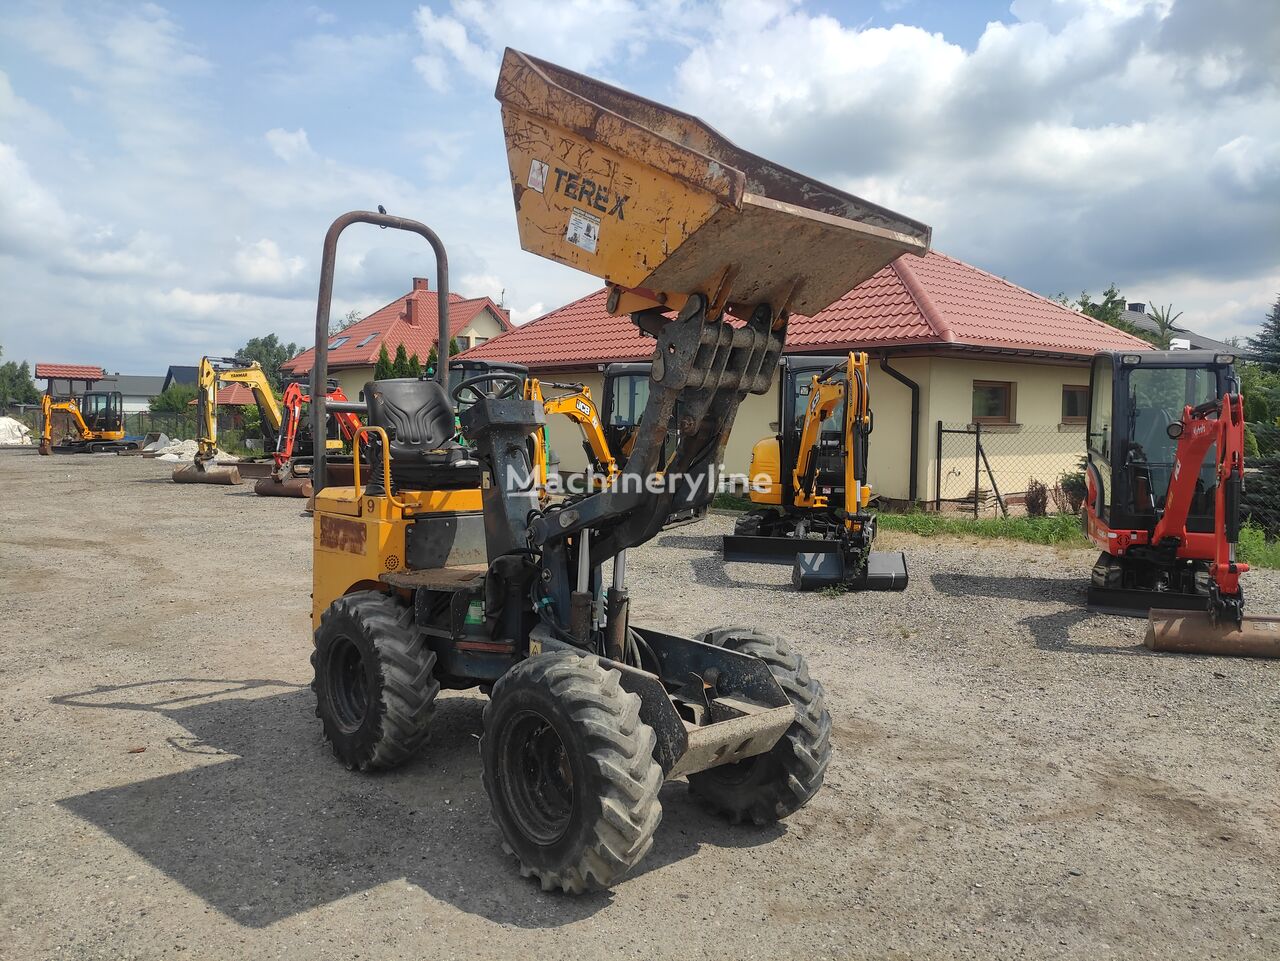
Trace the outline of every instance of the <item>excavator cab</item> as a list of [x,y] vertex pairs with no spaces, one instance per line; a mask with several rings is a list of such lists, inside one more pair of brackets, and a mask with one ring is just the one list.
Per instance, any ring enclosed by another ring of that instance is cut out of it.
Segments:
[[109,440],[119,440],[123,435],[123,397],[120,391],[92,391],[84,394],[78,399],[81,416],[89,430],[100,439]]
[[[646,363],[616,363],[607,365],[603,373],[602,417],[606,441],[620,468],[624,467],[636,439],[642,416],[649,398],[652,364]],[[660,459],[663,464],[679,440],[680,411],[678,407],[668,426]]]

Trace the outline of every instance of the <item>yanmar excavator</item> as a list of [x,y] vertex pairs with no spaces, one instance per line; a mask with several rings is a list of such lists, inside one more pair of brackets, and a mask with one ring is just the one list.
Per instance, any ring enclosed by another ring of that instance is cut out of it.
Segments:
[[176,467],[171,475],[174,482],[228,485],[241,484],[241,474],[237,465],[217,465],[217,390],[221,383],[242,383],[251,390],[259,413],[265,442],[272,447],[276,445],[282,422],[282,415],[269,380],[258,362],[245,359],[207,356],[201,358],[197,374],[197,451],[192,464]]
[[[743,397],[769,390],[792,312],[815,314],[896,258],[928,251],[929,227],[740,150],[701,121],[541,60],[508,49],[497,82],[520,240],[524,249],[610,280],[609,307],[655,337],[647,400],[626,468],[610,486],[544,505],[537,491],[528,441],[547,421],[543,406],[524,397],[519,375],[464,381],[449,392],[445,364],[432,379],[373,380],[364,387],[371,470],[356,460],[352,486],[327,486],[324,446],[315,449],[312,603],[315,709],[335,756],[351,769],[370,770],[403,763],[424,745],[441,687],[487,691],[480,748],[483,781],[505,849],[545,889],[575,893],[612,886],[650,850],[663,813],[659,793],[665,779],[687,778],[691,792],[732,822],[773,823],[801,809],[819,791],[829,762],[831,723],[822,688],[792,644],[755,624],[681,636],[630,621],[627,552],[658,535],[673,512],[710,503],[713,476]],[[358,210],[337,218],[324,239],[317,306],[313,384],[324,384],[338,240],[355,223],[408,231],[423,238],[435,252],[439,343],[448,342],[448,260],[443,240],[422,222]],[[681,433],[665,463],[659,459],[678,403]],[[324,405],[312,404],[315,435],[323,431]]]
[[1092,610],[1132,615],[1150,612],[1146,645],[1156,650],[1280,657],[1280,617],[1246,615],[1240,578],[1250,567],[1236,558],[1244,477],[1244,416],[1233,354],[1183,350],[1096,354],[1091,367],[1091,404],[1088,416],[1085,521],[1087,535],[1102,551],[1093,569],[1087,600]]
[[835,586],[855,590],[904,590],[908,582],[907,566],[903,553],[872,551],[877,522],[869,510],[871,487],[866,483],[869,445],[873,424],[868,378],[868,355],[858,351],[839,357],[786,356],[779,366],[778,435],[758,441],[752,452],[749,498],[756,506],[737,520],[734,534],[724,537],[723,550],[725,560],[792,563],[794,586],[803,591]]

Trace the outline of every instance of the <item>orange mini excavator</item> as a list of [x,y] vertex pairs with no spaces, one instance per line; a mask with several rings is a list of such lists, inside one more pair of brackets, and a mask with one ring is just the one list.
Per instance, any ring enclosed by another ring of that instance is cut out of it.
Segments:
[[[310,426],[303,418],[303,407],[311,402],[308,386],[302,382],[290,382],[285,388],[281,403],[283,414],[270,474],[258,480],[254,492],[264,496],[309,497],[311,493],[310,473],[316,440],[311,435]],[[326,400],[329,406],[328,431],[323,439],[326,450],[340,452],[345,443],[352,444],[353,456],[358,455],[358,439],[361,422],[357,414],[335,406],[348,404],[348,399],[336,381],[328,380]],[[340,466],[336,458],[330,457],[330,470]]]
[[1234,369],[1235,355],[1204,351],[1174,350],[1096,354],[1091,371],[1091,410],[1088,418],[1085,523],[1088,536],[1102,551],[1093,569],[1088,599],[1091,609],[1120,614],[1150,613],[1146,644],[1153,649],[1205,653],[1280,656],[1280,617],[1246,616],[1240,578],[1250,567],[1236,557],[1245,476],[1243,403]]

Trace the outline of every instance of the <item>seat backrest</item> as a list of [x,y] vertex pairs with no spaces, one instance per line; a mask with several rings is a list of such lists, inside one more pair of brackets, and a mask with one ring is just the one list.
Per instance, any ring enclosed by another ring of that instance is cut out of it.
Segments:
[[371,423],[386,430],[390,438],[390,453],[393,458],[412,457],[420,452],[441,449],[455,434],[453,406],[443,387],[437,381],[414,378],[398,378],[367,382],[364,391]]

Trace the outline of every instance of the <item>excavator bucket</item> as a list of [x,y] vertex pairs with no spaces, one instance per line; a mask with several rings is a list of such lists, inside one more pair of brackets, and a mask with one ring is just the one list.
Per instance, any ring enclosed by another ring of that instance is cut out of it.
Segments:
[[812,316],[903,253],[925,254],[931,230],[925,225],[815,181],[740,149],[700,120],[510,48],[505,53],[495,93],[500,102],[521,247],[607,280],[614,289],[609,310],[617,314],[659,305],[679,310],[692,292],[704,294],[712,306],[771,304],[776,308]]
[[242,482],[238,468],[231,466],[202,466],[194,463],[181,465],[173,470],[172,477],[173,481],[177,483],[222,485],[226,486],[237,485]]
[[1246,615],[1239,626],[1227,620],[1215,624],[1205,612],[1154,609],[1150,611],[1144,645],[1153,651],[1211,655],[1280,658],[1280,615]]
[[305,476],[293,476],[283,480],[270,476],[257,480],[254,489],[255,493],[260,496],[303,498],[311,497],[312,492],[312,483],[310,478]]

